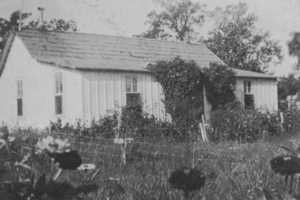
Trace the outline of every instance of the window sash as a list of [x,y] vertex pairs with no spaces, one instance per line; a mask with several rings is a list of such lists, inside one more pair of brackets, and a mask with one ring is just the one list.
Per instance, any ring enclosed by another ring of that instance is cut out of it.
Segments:
[[132,79],[132,92],[136,93],[137,91],[137,89],[138,85],[137,87],[138,82],[137,84],[137,79],[138,78],[134,77]]
[[138,82],[137,77],[133,76],[126,76],[126,93],[137,93],[138,91]]
[[130,77],[126,77],[126,92],[129,93],[131,92],[131,81]]
[[63,85],[62,74],[63,73],[59,72],[55,74],[55,94],[62,94],[63,92]]
[[55,98],[55,114],[58,115],[63,113],[63,100],[62,95],[56,95]]
[[251,94],[251,89],[252,85],[251,87],[251,81],[244,81],[244,93],[247,94]]
[[18,80],[17,83],[17,96],[18,98],[22,98],[23,96],[23,84],[22,80]]
[[23,116],[23,99],[21,98],[17,98],[17,116]]

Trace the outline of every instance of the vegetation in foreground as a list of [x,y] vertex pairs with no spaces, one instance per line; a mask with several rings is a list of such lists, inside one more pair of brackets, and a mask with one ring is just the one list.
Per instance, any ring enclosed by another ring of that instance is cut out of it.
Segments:
[[[194,167],[204,173],[206,178],[204,187],[199,191],[194,191],[189,199],[242,199],[293,199],[288,193],[288,188],[285,184],[284,178],[276,174],[271,170],[269,162],[274,156],[288,153],[279,146],[285,146],[296,149],[299,145],[297,139],[280,143],[262,142],[257,142],[250,144],[240,144],[229,142],[222,142],[218,144],[204,144],[200,142],[192,144],[185,142],[174,142],[170,143],[162,141],[154,143],[145,141],[135,140],[127,146],[126,164],[121,163],[121,146],[113,143],[113,139],[78,137],[70,137],[72,148],[78,150],[84,162],[97,164],[95,171],[71,171],[65,172],[56,180],[61,183],[67,181],[74,187],[88,183],[93,183],[99,186],[98,191],[85,195],[76,196],[77,199],[104,199],[169,200],[182,199],[183,192],[170,186],[168,179],[172,172],[183,167]],[[29,133],[19,132],[15,140],[9,143],[9,150],[17,155],[9,158],[5,148],[1,148],[1,170],[7,170],[11,173],[0,173],[0,182],[20,179],[25,180],[33,176],[25,169],[8,168],[8,165],[14,166],[14,162],[20,162],[26,153],[31,152],[39,138],[45,136]],[[33,156],[28,161],[28,166],[35,166],[38,176],[46,173],[48,178],[53,177],[53,166],[45,156]],[[296,184],[293,195],[297,196]],[[87,181],[95,174],[92,182]],[[190,152],[190,146],[194,147],[194,151]]]

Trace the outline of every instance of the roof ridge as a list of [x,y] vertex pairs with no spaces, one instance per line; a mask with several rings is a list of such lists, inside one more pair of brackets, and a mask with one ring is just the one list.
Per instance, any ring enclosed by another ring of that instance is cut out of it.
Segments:
[[144,40],[162,42],[179,44],[191,45],[204,46],[207,48],[207,46],[202,42],[190,42],[178,41],[166,40],[154,38],[135,37],[133,36],[114,35],[105,34],[99,33],[95,33],[79,32],[75,32],[67,31],[63,32],[57,31],[40,30],[31,28],[26,28],[28,29],[24,29],[20,32],[17,32],[17,35],[21,34],[22,36],[22,33],[30,31],[31,32],[38,32],[42,33],[44,32],[48,33],[63,34],[82,35],[89,35],[98,36],[111,37],[127,39],[138,40]]

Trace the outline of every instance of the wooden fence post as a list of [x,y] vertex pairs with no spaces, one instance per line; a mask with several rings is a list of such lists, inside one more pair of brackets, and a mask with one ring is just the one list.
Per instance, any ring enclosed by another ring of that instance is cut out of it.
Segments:
[[278,113],[280,114],[280,121],[282,133],[284,130],[284,125],[283,127],[284,121],[284,117],[283,112]]
[[199,123],[200,132],[201,132],[202,139],[204,142],[208,142],[209,141],[207,136],[206,127],[206,122],[204,117],[202,114],[202,122]]

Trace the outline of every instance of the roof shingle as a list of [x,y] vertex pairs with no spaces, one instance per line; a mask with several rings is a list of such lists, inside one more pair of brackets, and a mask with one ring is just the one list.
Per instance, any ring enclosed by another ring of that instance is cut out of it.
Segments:
[[[212,62],[223,63],[220,59],[211,52],[205,45],[200,43],[194,44],[189,44],[181,42],[148,39],[142,38],[136,38],[78,33],[40,32],[42,31],[26,30],[18,33],[18,36],[21,38],[29,52],[37,61],[64,67],[69,67],[81,70],[111,70],[134,71],[141,71],[145,72],[147,64],[160,60],[170,60],[177,56],[187,60],[193,60],[201,67],[206,67]],[[241,70],[235,70],[237,77],[274,78],[274,76]]]

